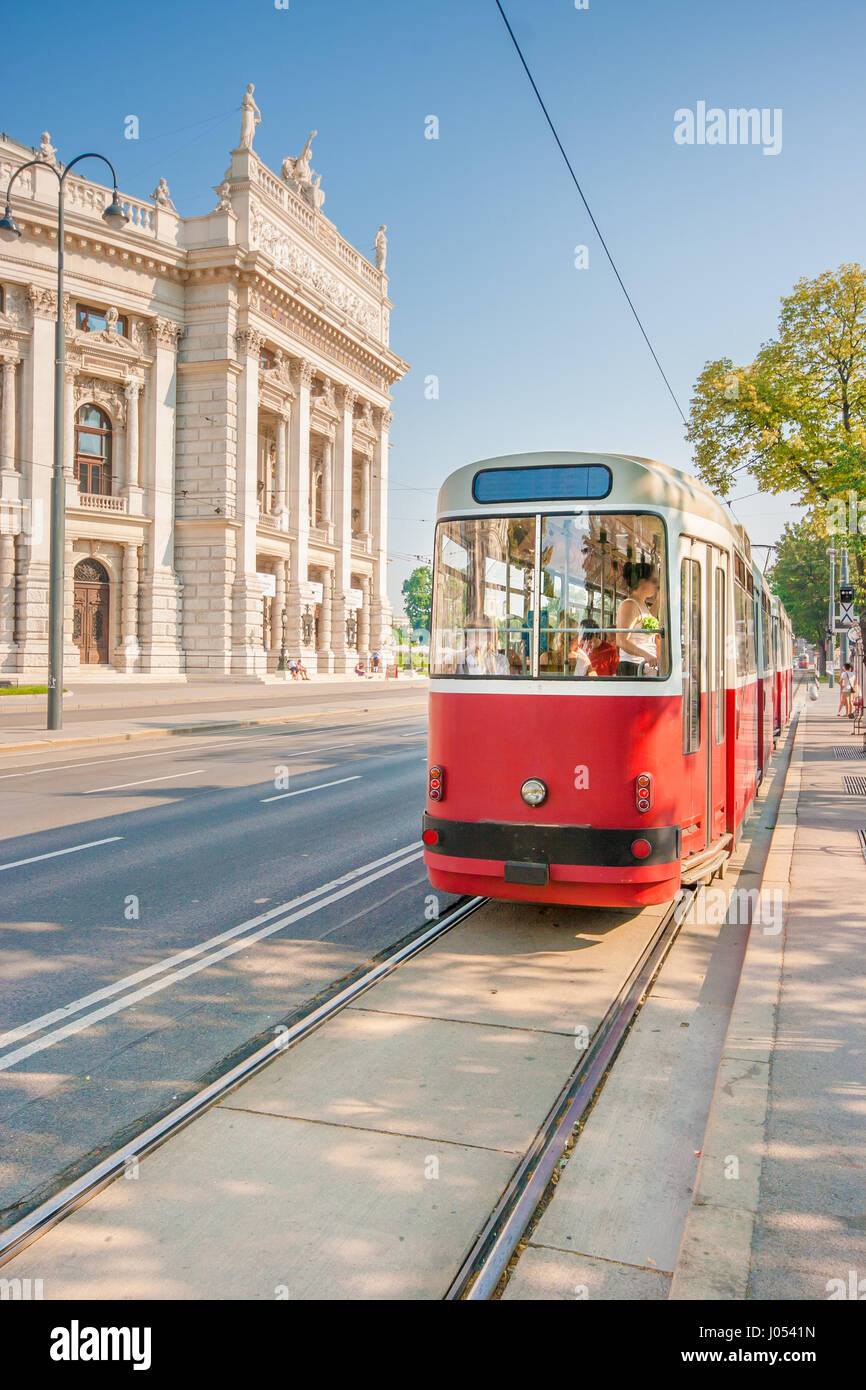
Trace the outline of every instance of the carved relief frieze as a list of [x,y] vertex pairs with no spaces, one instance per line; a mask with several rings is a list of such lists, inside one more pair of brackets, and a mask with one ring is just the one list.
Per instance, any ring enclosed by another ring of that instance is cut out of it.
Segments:
[[372,334],[378,336],[380,329],[380,309],[357,294],[344,280],[306,251],[292,238],[254,207],[251,215],[250,228],[250,243],[252,248],[262,250],[283,268],[293,273],[306,285],[317,291],[349,318]]
[[126,410],[127,398],[125,394],[126,383],[116,384],[95,378],[82,376],[75,379],[73,392],[76,409],[85,403],[93,403],[107,411],[117,425],[123,426],[126,422]]

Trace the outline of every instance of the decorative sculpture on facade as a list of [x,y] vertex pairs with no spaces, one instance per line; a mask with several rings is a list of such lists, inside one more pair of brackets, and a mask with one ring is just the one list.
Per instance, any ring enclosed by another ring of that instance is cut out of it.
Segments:
[[254,84],[250,83],[242,101],[242,116],[239,149],[252,150],[255,131],[256,126],[261,123],[261,114],[253,97],[254,89]]
[[50,135],[47,131],[42,133],[40,147],[36,157],[41,161],[48,163],[54,167],[58,167],[58,162],[56,156],[56,148],[52,145]]
[[386,269],[387,253],[388,244],[386,233],[387,229],[385,224],[379,226],[374,242],[375,250],[375,261],[376,267],[380,272],[384,273]]
[[218,198],[218,204],[215,211],[219,211],[233,213],[231,201],[231,184],[228,180],[224,180],[220,185],[214,186],[214,190],[217,194]]
[[171,199],[169,187],[165,178],[161,177],[159,180],[156,188],[150,196],[153,201],[159,206],[172,211],[176,211],[175,205]]
[[311,167],[310,157],[312,142],[318,131],[312,130],[300,155],[296,157],[287,157],[282,161],[281,176],[284,182],[303,198],[305,202],[315,210],[320,210],[325,200],[325,195],[320,186],[322,178]]

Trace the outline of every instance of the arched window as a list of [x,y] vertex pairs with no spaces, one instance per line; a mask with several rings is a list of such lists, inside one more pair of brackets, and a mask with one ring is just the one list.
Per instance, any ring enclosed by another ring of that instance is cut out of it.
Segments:
[[112,431],[110,419],[101,409],[90,403],[80,406],[76,420],[75,443],[75,470],[80,492],[90,494],[110,495],[112,491]]

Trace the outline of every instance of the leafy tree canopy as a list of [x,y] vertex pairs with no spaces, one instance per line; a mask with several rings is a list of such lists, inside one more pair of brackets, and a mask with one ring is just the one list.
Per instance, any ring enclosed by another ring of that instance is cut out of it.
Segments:
[[427,565],[416,567],[404,582],[402,588],[406,612],[413,630],[419,628],[429,632],[430,627],[432,600],[432,569]]

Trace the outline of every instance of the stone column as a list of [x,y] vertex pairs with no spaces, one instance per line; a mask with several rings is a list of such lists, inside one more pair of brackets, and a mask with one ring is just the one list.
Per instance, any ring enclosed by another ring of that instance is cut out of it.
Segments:
[[275,596],[273,601],[272,652],[269,664],[272,669],[277,669],[279,665],[284,630],[287,588],[287,562],[279,558],[275,564]]
[[16,380],[17,360],[7,358],[2,360],[2,422],[0,422],[0,467],[4,473],[16,471]]
[[381,414],[376,452],[376,462],[373,495],[373,536],[372,540],[374,561],[372,611],[372,631],[371,642],[373,649],[378,648],[384,665],[393,649],[392,610],[387,594],[387,538],[388,516],[389,430],[393,417],[390,411],[384,410]]
[[333,460],[333,445],[331,439],[326,439],[323,448],[322,479],[322,527],[326,529],[330,540],[332,536],[332,482]]
[[320,606],[319,627],[319,645],[317,665],[320,672],[331,673],[334,669],[334,654],[331,647],[332,635],[333,593],[333,572],[327,568],[323,573],[323,598]]
[[150,341],[153,363],[143,399],[145,415],[145,449],[139,445],[138,483],[142,491],[141,507],[152,520],[140,574],[140,670],[150,673],[178,674],[184,670],[184,659],[180,640],[182,587],[175,571],[175,460],[178,345],[183,333],[182,326],[169,319],[157,318],[150,325]]
[[140,648],[138,638],[139,566],[139,556],[138,547],[133,543],[126,543],[123,547],[121,587],[121,619],[120,630],[121,642],[115,663],[120,670],[131,673],[139,668]]
[[7,527],[9,519],[0,512],[0,671],[15,670],[16,647],[15,642],[16,549],[14,536]]
[[371,493],[370,480],[371,464],[369,458],[364,458],[361,465],[360,524],[361,535],[366,545],[369,541],[371,534]]
[[291,416],[291,442],[289,466],[291,510],[297,529],[297,541],[293,544],[290,563],[290,581],[287,599],[287,649],[290,657],[297,657],[300,652],[313,665],[315,650],[312,643],[303,645],[301,617],[307,601],[302,598],[301,587],[308,579],[310,488],[310,413],[311,391],[314,370],[312,362],[301,358],[297,364],[297,396]]
[[258,514],[258,447],[259,363],[263,339],[256,329],[246,328],[237,333],[238,356],[243,368],[238,394],[238,419],[236,465],[237,518],[241,525],[237,538],[235,576],[232,588],[232,638],[231,671],[235,675],[260,676],[266,668],[266,654],[263,646],[262,599],[261,585],[256,577],[256,553]]
[[353,664],[353,655],[346,640],[346,622],[350,612],[346,607],[346,592],[351,586],[352,503],[353,419],[356,394],[350,387],[343,391],[340,417],[337,427],[332,460],[334,466],[333,491],[334,519],[334,539],[337,549],[335,564],[331,646],[334,656],[334,671],[342,673],[350,671]]
[[370,620],[371,616],[370,603],[370,593],[369,580],[364,579],[362,583],[363,601],[362,607],[358,612],[358,649],[359,657],[369,666],[371,652],[370,643]]
[[276,467],[276,511],[279,529],[288,530],[288,432],[290,416],[288,412],[278,417],[276,437],[277,450]]
[[20,493],[21,478],[16,466],[16,423],[17,419],[16,382],[17,360],[9,358],[2,360],[2,416],[0,420],[0,530],[0,671],[11,671],[17,669],[17,649],[15,645],[16,557],[15,535],[21,532],[23,522]]
[[124,390],[127,413],[126,448],[126,473],[123,494],[127,499],[128,513],[136,515],[142,515],[143,490],[140,484],[140,440],[139,401],[143,383],[138,379],[134,378],[127,381]]
[[79,649],[73,639],[74,603],[74,569],[79,558],[74,555],[72,539],[67,535],[65,542],[64,585],[64,617],[63,621],[64,635],[64,652],[63,659],[65,668],[80,666]]
[[[19,644],[17,670],[35,682],[44,682],[47,674],[48,636],[47,632],[51,477],[51,462],[53,455],[53,422],[54,348],[56,295],[31,284],[28,296],[32,317],[30,354],[22,363],[20,389],[17,393],[16,407],[20,423],[20,484],[22,494],[30,503],[23,518],[24,529],[19,539],[16,629]],[[7,473],[3,479],[4,488],[13,480]]]

